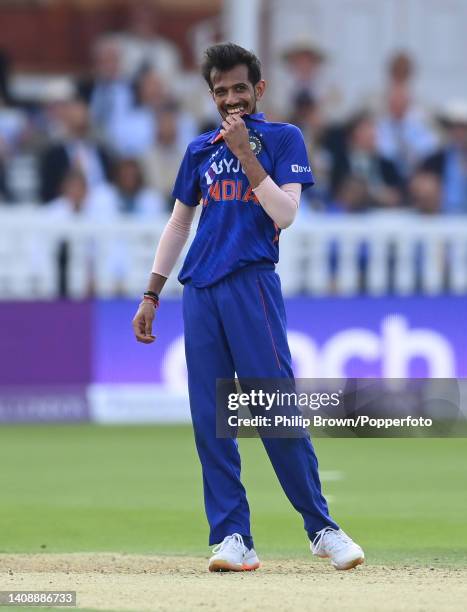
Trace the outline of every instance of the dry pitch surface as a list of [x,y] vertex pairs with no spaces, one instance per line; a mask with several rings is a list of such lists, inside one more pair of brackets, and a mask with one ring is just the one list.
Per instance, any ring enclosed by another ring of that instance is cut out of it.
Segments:
[[168,611],[173,612],[202,611],[217,612],[278,611],[317,610],[328,612],[343,610],[347,612],[386,611],[390,612],[465,611],[467,598],[467,568],[454,569],[376,566],[364,565],[347,572],[336,572],[325,560],[267,560],[259,571],[247,573],[209,574],[206,570],[206,559],[198,558],[100,554],[72,554],[0,555],[0,590],[76,590],[79,608],[102,610]]

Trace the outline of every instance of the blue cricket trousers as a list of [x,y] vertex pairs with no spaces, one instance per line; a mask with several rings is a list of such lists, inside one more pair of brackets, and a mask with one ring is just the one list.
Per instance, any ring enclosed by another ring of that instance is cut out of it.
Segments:
[[[198,289],[189,283],[184,286],[183,309],[190,403],[196,445],[202,467],[205,508],[210,528],[209,545],[216,544],[232,533],[240,533],[249,549],[253,546],[250,528],[250,513],[245,490],[240,480],[241,464],[237,440],[216,438],[216,378],[233,379],[236,371],[239,378],[292,378],[291,357],[286,334],[286,318],[279,277],[275,272],[273,264],[255,264],[238,270],[210,287]],[[327,504],[322,494],[318,471],[318,462],[309,436],[296,438],[268,438],[262,440],[282,488],[295,509],[302,515],[307,533],[312,540],[316,532],[327,526],[339,528],[329,516]]]

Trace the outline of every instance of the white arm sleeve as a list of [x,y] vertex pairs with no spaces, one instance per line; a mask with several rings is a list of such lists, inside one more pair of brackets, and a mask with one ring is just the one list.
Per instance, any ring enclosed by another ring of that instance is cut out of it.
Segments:
[[191,207],[184,204],[178,200],[176,200],[172,214],[161,236],[156,252],[152,272],[168,278],[189,236],[192,222],[196,212],[195,207]]
[[269,175],[253,190],[261,205],[270,217],[277,225],[279,228],[284,229],[291,225],[296,215],[300,199],[301,191],[301,183],[291,183],[285,184],[280,187],[275,183]]

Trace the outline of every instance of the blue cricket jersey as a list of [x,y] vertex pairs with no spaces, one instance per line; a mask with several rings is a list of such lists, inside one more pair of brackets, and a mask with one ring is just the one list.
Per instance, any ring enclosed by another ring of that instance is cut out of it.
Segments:
[[[196,287],[206,287],[212,285],[234,271],[253,263],[266,262],[277,263],[279,256],[279,238],[280,230],[259,203],[239,162],[223,140],[215,142],[221,128],[201,135],[189,144],[177,177],[172,195],[187,206],[196,206],[201,203],[203,207],[196,234],[178,278],[182,285],[189,281]],[[271,123],[266,121],[262,112],[243,117],[249,132],[250,146],[268,175],[280,186],[287,183],[301,183],[303,190],[311,186],[314,182],[302,133],[296,126],[284,123]]]

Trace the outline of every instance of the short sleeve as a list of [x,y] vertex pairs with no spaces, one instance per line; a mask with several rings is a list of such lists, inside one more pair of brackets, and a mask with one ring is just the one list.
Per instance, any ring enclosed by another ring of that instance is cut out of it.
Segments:
[[200,188],[198,180],[198,174],[194,159],[194,156],[189,146],[186,151],[180,167],[177,176],[172,194],[174,198],[179,200],[187,206],[198,206],[200,199]]
[[291,125],[287,125],[276,147],[276,152],[272,179],[280,186],[287,183],[301,183],[303,191],[315,183],[312,173],[310,164],[303,137],[301,131],[295,126]]

